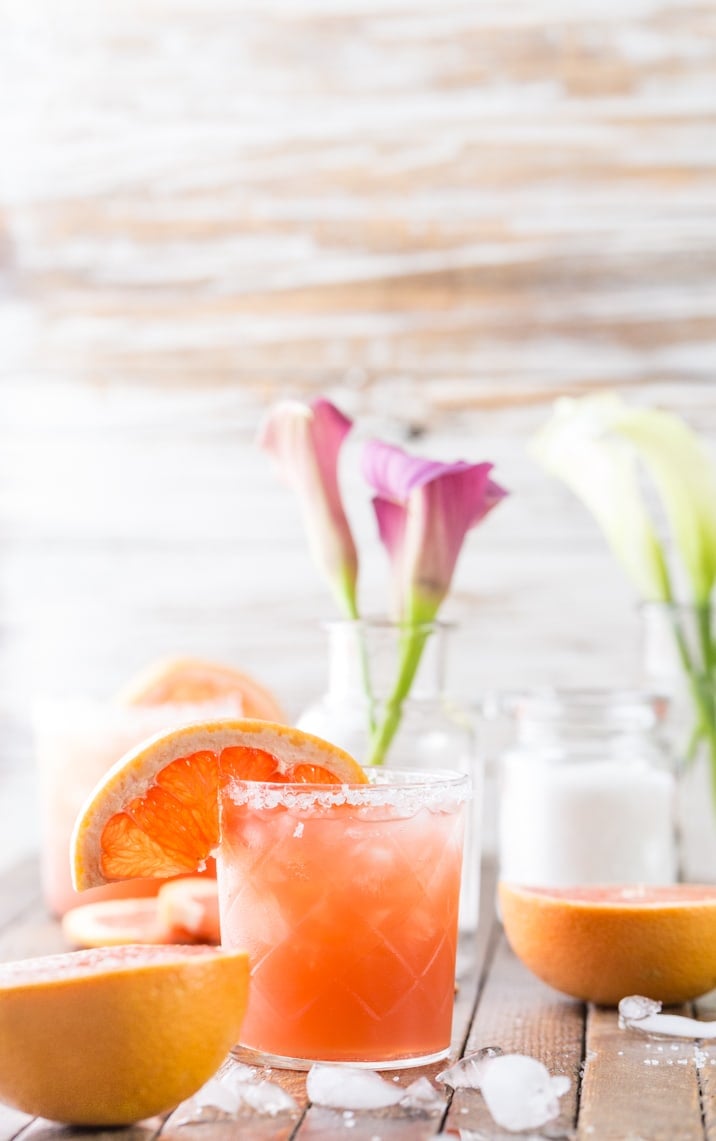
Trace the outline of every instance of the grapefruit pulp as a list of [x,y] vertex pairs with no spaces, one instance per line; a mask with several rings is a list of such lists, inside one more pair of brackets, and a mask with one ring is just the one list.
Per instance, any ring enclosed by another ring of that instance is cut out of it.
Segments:
[[226,719],[192,724],[157,735],[124,756],[97,785],[75,823],[71,845],[71,859],[75,889],[80,890],[135,876],[164,877],[195,873],[204,867],[219,841],[219,783],[236,779],[288,783],[365,784],[368,778],[358,763],[341,749],[311,734],[278,723],[249,719]]
[[188,876],[160,883],[156,897],[96,901],[73,908],[62,919],[63,934],[72,947],[87,948],[135,943],[200,943],[219,944],[220,938],[217,883],[214,879]]

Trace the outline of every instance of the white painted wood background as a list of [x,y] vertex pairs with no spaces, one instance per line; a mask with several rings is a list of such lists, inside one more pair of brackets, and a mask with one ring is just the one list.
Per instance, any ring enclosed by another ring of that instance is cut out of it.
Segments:
[[310,564],[292,501],[253,442],[260,417],[278,396],[328,394],[357,420],[342,463],[347,499],[361,548],[364,610],[383,609],[388,575],[356,464],[361,439],[379,434],[439,458],[491,459],[511,498],[468,539],[444,614],[461,624],[449,679],[454,692],[475,709],[485,690],[537,683],[628,683],[639,673],[637,602],[579,504],[531,463],[526,444],[560,392],[616,387],[632,398],[677,410],[716,443],[716,9],[708,2],[517,0],[511,3],[344,0],[200,0],[90,3],[86,0],[1,0],[0,5],[0,720],[0,859],[36,843],[30,709],[38,694],[109,693],[149,659],[175,650],[217,657],[255,671],[296,712],[323,686],[325,666],[318,620],[333,613],[332,600]]

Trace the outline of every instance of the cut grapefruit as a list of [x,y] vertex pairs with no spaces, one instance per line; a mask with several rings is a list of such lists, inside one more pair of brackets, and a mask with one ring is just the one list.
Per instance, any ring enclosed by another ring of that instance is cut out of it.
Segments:
[[200,1088],[214,1073],[238,1038],[248,995],[248,960],[246,954],[204,946],[184,947],[127,946],[74,952],[0,964],[0,1100],[26,1113],[76,1125],[113,1126],[127,1124],[169,1110]]
[[120,760],[97,785],[76,822],[70,847],[74,886],[80,891],[111,881],[139,876],[163,878],[200,871],[219,842],[219,780],[241,779],[299,783],[365,784],[368,778],[358,763],[341,749],[313,735],[277,723],[248,719],[228,719],[180,727],[153,737]]
[[240,711],[244,717],[262,719],[282,723],[287,720],[281,705],[273,694],[253,677],[228,665],[191,657],[170,657],[150,665],[138,673],[116,697],[121,703],[133,705],[188,704],[216,701],[225,697],[235,697],[240,703]]
[[502,921],[507,940],[518,958],[539,978],[561,992],[583,1000],[611,1006],[630,994],[641,994],[670,1005],[688,1001],[716,987],[716,885],[679,884],[664,886],[589,886],[555,889],[521,886],[502,882],[498,887]]
[[65,913],[62,922],[62,931],[69,945],[76,948],[89,948],[137,943],[167,944],[220,943],[217,883],[214,879],[184,877],[160,884],[157,896],[152,898],[130,898],[98,901],[78,906]]
[[64,937],[71,947],[83,949],[145,943],[160,944],[172,942],[161,928],[158,917],[157,897],[111,899],[95,901],[68,910],[62,918],[61,924]]
[[157,898],[158,917],[160,929],[168,935],[171,942],[181,943],[202,942],[213,944],[220,944],[218,888],[215,880],[195,877],[189,877],[165,883],[159,891]]

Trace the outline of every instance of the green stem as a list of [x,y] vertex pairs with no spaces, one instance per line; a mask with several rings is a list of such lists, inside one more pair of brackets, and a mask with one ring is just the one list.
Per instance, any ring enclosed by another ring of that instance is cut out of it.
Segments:
[[710,731],[707,736],[708,757],[710,769],[710,781],[712,808],[716,816],[716,730],[712,724]]
[[358,629],[360,664],[363,689],[365,693],[369,732],[372,737],[376,729],[375,706],[373,695],[370,671],[370,660],[366,645],[365,629],[362,622]]
[[361,676],[368,714],[369,733],[373,734],[376,726],[368,650],[366,646],[365,628],[361,621],[355,591],[355,582],[348,572],[344,571],[339,578],[336,585],[336,594],[347,615],[348,619],[355,623],[358,635]]
[[384,716],[380,725],[373,729],[367,764],[372,765],[382,765],[385,761],[387,753],[401,722],[403,702],[409,693],[421,659],[424,648],[431,631],[424,627],[413,627],[407,629],[403,637],[398,674],[394,687],[386,702]]
[[687,763],[693,761],[700,741],[704,739],[707,744],[711,776],[712,799],[716,813],[716,701],[714,669],[716,656],[711,630],[711,606],[708,602],[694,606],[697,620],[698,643],[701,661],[695,661],[678,619],[678,609],[672,605],[672,626],[681,663],[688,682],[689,690],[696,718],[685,755]]

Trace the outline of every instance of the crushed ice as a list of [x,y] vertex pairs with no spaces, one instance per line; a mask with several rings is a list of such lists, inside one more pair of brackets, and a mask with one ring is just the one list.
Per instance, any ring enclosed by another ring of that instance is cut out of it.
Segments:
[[706,1022],[680,1015],[661,1014],[662,1003],[643,996],[634,995],[625,997],[620,1001],[618,1009],[620,1028],[634,1030],[654,1038],[677,1038],[690,1040],[699,1039],[716,1039],[716,1020]]
[[515,1131],[537,1128],[559,1116],[559,1100],[570,1087],[570,1079],[563,1075],[552,1076],[544,1065],[536,1059],[525,1055],[503,1053],[497,1048],[488,1047],[474,1054],[469,1055],[452,1067],[438,1075],[438,1079],[454,1089],[479,1089],[495,1122],[506,1130]]
[[445,1101],[427,1078],[421,1077],[405,1088],[385,1080],[376,1071],[357,1067],[316,1063],[309,1070],[306,1083],[306,1091],[311,1103],[325,1107],[353,1111],[361,1110],[366,1111],[383,1109],[399,1105],[404,1108],[426,1112],[443,1111]]
[[230,1063],[190,1098],[185,1101],[175,1110],[172,1120],[174,1126],[191,1125],[236,1117],[244,1106],[262,1114],[273,1116],[298,1109],[295,1099],[277,1084],[260,1076],[256,1068],[237,1063]]
[[453,1065],[437,1075],[437,1080],[454,1089],[480,1089],[483,1064],[488,1059],[503,1055],[501,1047],[485,1047],[460,1059]]

